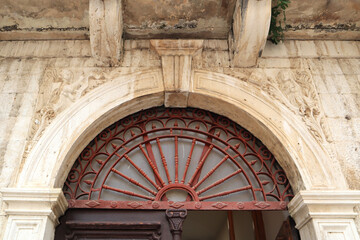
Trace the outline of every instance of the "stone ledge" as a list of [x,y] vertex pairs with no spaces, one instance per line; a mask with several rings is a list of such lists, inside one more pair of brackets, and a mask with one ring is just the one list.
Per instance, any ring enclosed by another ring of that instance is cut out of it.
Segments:
[[159,40],[150,40],[151,46],[157,51],[160,56],[174,56],[189,55],[191,56],[202,50],[204,40],[182,39],[176,39],[178,40],[170,39],[163,39]]
[[360,42],[356,41],[340,41],[318,40],[285,40],[284,42],[277,45],[275,45],[268,41],[265,48],[263,52],[262,58],[360,58]]
[[58,217],[62,215],[66,210],[68,206],[67,201],[62,191],[60,188],[52,189],[28,188],[5,188],[0,190],[2,197],[3,202],[6,204],[4,211],[6,215],[27,215],[48,216],[53,222],[57,222]]
[[11,58],[47,58],[76,57],[87,58],[91,57],[90,40],[43,40],[41,41],[0,41],[0,57]]
[[360,191],[335,191],[331,190],[327,191],[324,190],[320,191],[313,191],[301,191],[292,199],[288,205],[289,213],[294,218],[297,223],[296,228],[301,229],[305,225],[312,220],[317,219],[354,219],[358,214],[354,212],[354,207],[360,203]]

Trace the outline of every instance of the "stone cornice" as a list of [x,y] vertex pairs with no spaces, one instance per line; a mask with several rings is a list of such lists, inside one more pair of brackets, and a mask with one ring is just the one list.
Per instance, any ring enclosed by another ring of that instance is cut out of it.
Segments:
[[355,218],[358,214],[354,212],[354,207],[360,203],[360,191],[333,191],[301,191],[297,194],[295,196],[288,205],[289,213],[294,218],[297,223],[297,228],[300,229],[312,219],[327,219],[331,218],[340,219],[351,219]]
[[68,206],[67,201],[61,189],[59,188],[54,189],[32,188],[5,188],[1,190],[2,197],[4,202],[7,206],[4,212],[8,215],[37,215],[48,216],[53,222],[57,223],[59,217],[64,213]]
[[160,56],[175,56],[188,55],[192,56],[197,53],[197,52],[202,50],[204,40],[195,40],[177,39],[179,40],[171,39],[165,39],[161,40],[150,40],[151,45],[157,52]]

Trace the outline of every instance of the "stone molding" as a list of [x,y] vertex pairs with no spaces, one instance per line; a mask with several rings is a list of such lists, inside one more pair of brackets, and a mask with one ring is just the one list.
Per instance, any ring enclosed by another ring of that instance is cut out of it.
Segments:
[[[4,240],[8,240],[37,239],[46,239],[44,237],[46,230],[46,217],[26,216],[15,216],[9,216],[4,236]],[[52,238],[46,238],[50,240]]]
[[[195,70],[192,82],[192,91],[189,97],[188,106],[203,108],[227,116],[236,121],[236,119],[248,119],[239,124],[251,132],[260,139],[274,155],[287,174],[294,191],[316,189],[322,190],[329,189],[346,189],[347,187],[345,180],[341,172],[333,172],[332,164],[329,161],[329,156],[322,144],[316,140],[308,129],[305,123],[288,109],[288,107],[274,100],[271,96],[266,94],[254,84],[246,82],[240,81],[236,78],[230,77],[224,74],[200,70]],[[211,104],[205,99],[210,96],[214,98]],[[272,130],[269,132],[263,132],[264,126]],[[232,103],[228,105],[223,104],[222,107],[217,107],[222,102]],[[239,107],[234,115],[234,105]],[[286,142],[286,147],[281,148],[282,144]],[[299,185],[300,178],[303,186]],[[274,135],[268,135],[271,131]],[[259,126],[254,123],[260,122]],[[275,142],[277,138],[279,142]]]
[[[59,170],[61,165],[69,171],[73,163],[58,162],[57,159],[67,159],[68,154],[78,155],[82,149],[75,153],[72,151],[78,151],[71,146],[56,146],[64,149],[55,150],[53,147],[66,140],[69,144],[76,134],[75,140],[79,137],[85,137],[85,133],[89,130],[92,138],[107,125],[132,113],[140,110],[145,106],[158,106],[163,104],[156,100],[152,102],[152,96],[160,97],[163,102],[163,92],[164,92],[161,73],[159,69],[145,71],[140,71],[136,73],[113,76],[107,83],[100,86],[79,99],[71,106],[56,116],[52,122],[46,129],[40,139],[32,149],[29,154],[21,170],[24,174],[20,173],[17,180],[17,187],[43,187],[54,186],[55,179],[52,179],[54,172]],[[124,112],[116,111],[120,104],[143,96],[148,97],[147,101],[138,102],[130,109],[124,107]],[[113,120],[103,125],[98,122],[102,115]],[[59,187],[61,187],[67,175],[66,173],[61,180]],[[92,130],[87,129],[90,122],[95,125]],[[38,168],[39,172],[33,171]],[[67,137],[68,134],[73,135]]]
[[54,229],[58,223],[58,219],[66,210],[68,206],[67,201],[61,189],[35,189],[13,188],[7,188],[5,189],[1,189],[1,192],[5,206],[4,212],[8,219],[4,235],[4,239],[13,239],[17,240],[26,239],[53,239]]
[[114,66],[118,65],[121,58],[122,52],[123,41],[122,36],[123,32],[123,28],[122,5],[121,0],[89,0],[89,15],[90,33],[90,37],[91,51],[94,58],[98,60],[105,65]]
[[[260,138],[274,155],[287,173],[295,192],[305,189],[347,189],[346,183],[340,172],[333,173],[329,158],[323,146],[316,142],[308,131],[304,123],[281,104],[274,104],[274,100],[265,96],[258,88],[223,74],[197,70],[192,74],[187,106],[202,108],[228,117],[241,125]],[[73,156],[77,156],[85,145],[91,140],[105,127],[119,119],[142,109],[157,106],[164,104],[164,81],[160,70],[153,70],[124,75],[108,81],[79,99],[55,118],[31,151],[25,161],[16,183],[16,187],[61,187],[74,160]]]
[[[360,191],[350,191],[301,191],[295,195],[295,196],[288,205],[289,212],[296,222],[296,226],[299,230],[303,240],[312,239],[330,239],[338,235],[343,237],[335,239],[347,239],[356,240],[360,239],[354,221],[358,214],[354,211],[354,207],[360,204]],[[313,229],[313,234],[309,236],[309,229]]]
[[1,190],[3,201],[7,206],[5,210],[5,214],[10,215],[19,215],[23,216],[25,215],[48,216],[53,223],[58,223],[58,217],[62,215],[66,210],[68,205],[66,200],[63,194],[62,189],[47,189],[9,188],[5,188]]
[[271,0],[253,0],[243,1],[237,0],[233,18],[233,31],[229,37],[229,51],[233,67],[251,67],[256,65],[258,57],[260,57],[265,46],[270,25],[271,13]]
[[[143,109],[163,105],[166,100],[165,79],[160,69],[156,69],[118,76],[107,80],[103,84],[83,96],[54,118],[28,156],[15,184],[19,191],[5,191],[4,201],[8,207],[6,211],[8,218],[6,234],[11,230],[25,225],[36,219],[42,227],[44,236],[49,232],[47,239],[51,239],[55,226],[53,220],[58,215],[53,212],[48,193],[40,193],[40,199],[45,199],[45,207],[41,208],[39,203],[43,200],[37,200],[31,192],[36,193],[35,189],[49,189],[61,187],[75,159],[86,145],[92,139],[102,130],[117,120]],[[322,145],[317,142],[309,132],[305,124],[298,118],[285,106],[275,101],[257,87],[229,76],[208,71],[194,70],[189,79],[189,89],[184,91],[189,95],[185,106],[202,108],[228,117],[241,125],[260,138],[278,160],[287,174],[295,193],[302,190],[341,189],[346,193],[347,185],[341,172],[334,172],[328,156]],[[321,234],[327,231],[332,235],[331,229],[338,228],[355,236],[354,213],[350,208],[346,208],[348,214],[331,212],[324,218],[314,215],[307,214],[307,203],[303,202],[304,207],[300,207],[298,211],[292,213],[297,223],[303,222],[295,216],[302,216],[308,219],[306,223],[300,225],[302,234],[309,234],[304,239],[320,239]],[[22,192],[26,192],[24,199],[35,199],[25,210],[20,207],[24,205],[24,201],[12,200],[12,194],[17,200]],[[334,222],[341,215],[341,224]],[[293,205],[298,201],[296,196]],[[313,214],[317,211],[310,209]],[[331,192],[327,197],[331,199]],[[30,192],[27,196],[26,189]],[[330,217],[336,213],[336,217]]]
[[165,98],[164,105],[167,107],[186,107],[187,105],[188,95],[190,86],[192,66],[192,59],[195,54],[199,54],[202,50],[203,44],[203,40],[175,40],[168,39],[164,40],[149,40],[152,46],[161,57],[165,94]]
[[204,40],[182,39],[176,39],[178,40],[170,39],[152,39],[154,40],[150,40],[151,45],[157,52],[160,56],[175,56],[188,55],[192,56],[201,51],[203,47],[203,44]]
[[226,68],[228,69],[224,69],[224,73],[238,79],[245,84],[250,85],[266,93],[271,98],[285,106],[297,116],[300,117],[307,127],[309,131],[318,142],[322,144],[328,142],[332,142],[333,140],[331,136],[328,124],[325,117],[324,111],[321,106],[318,93],[317,93],[313,78],[309,70],[293,70],[285,69],[277,70],[274,75],[274,71],[270,74],[261,69]]
[[[106,82],[120,78],[123,76],[129,76],[129,74],[134,73],[133,69],[120,68],[88,67],[84,67],[80,68],[76,67],[47,67],[44,72],[42,79],[42,83],[38,91],[42,93],[38,95],[34,114],[32,118],[31,125],[28,135],[24,153],[22,157],[23,161],[26,159],[34,146],[43,134],[46,129],[51,123],[60,113],[68,108],[72,104],[93,90]],[[142,72],[137,69],[136,73]]]

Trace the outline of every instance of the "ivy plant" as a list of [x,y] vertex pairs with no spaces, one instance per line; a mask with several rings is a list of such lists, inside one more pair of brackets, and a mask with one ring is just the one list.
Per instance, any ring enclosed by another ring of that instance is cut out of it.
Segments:
[[[271,19],[269,33],[269,39],[272,43],[277,44],[281,41],[285,40],[284,39],[284,32],[286,24],[286,16],[285,11],[288,6],[289,2],[290,4],[290,0],[272,0],[272,4]],[[281,15],[282,13],[282,19],[281,17],[279,21],[277,16]]]

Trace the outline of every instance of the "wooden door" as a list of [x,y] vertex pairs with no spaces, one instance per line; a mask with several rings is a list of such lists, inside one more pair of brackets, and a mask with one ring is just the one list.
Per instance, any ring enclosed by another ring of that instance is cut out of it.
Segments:
[[172,239],[177,240],[181,239],[181,231],[182,223],[186,216],[186,210],[155,211],[133,210],[116,210],[94,209],[69,209],[65,215],[60,220],[60,225],[56,228],[55,240],[85,240],[89,239],[94,240],[113,240],[117,239],[130,240],[147,240]]

